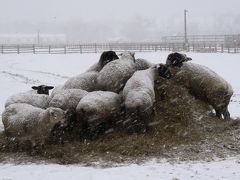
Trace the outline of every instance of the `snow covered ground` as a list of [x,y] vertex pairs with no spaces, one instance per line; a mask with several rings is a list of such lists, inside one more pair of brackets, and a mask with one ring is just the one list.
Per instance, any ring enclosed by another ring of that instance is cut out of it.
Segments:
[[[51,179],[55,178],[62,179],[124,179],[198,179],[240,179],[240,162],[238,156],[227,160],[212,162],[192,162],[177,164],[162,163],[150,162],[144,165],[131,165],[120,167],[102,169],[98,168],[74,166],[46,165],[22,165],[4,164],[0,165],[0,179]],[[83,72],[94,63],[98,61],[100,54],[76,54],[48,55],[20,54],[22,55],[0,55],[0,115],[4,109],[4,103],[9,96],[15,93],[30,90],[32,85],[46,84],[55,86],[61,84],[67,80],[67,78]],[[207,54],[193,53],[186,54],[191,57],[194,62],[208,66],[227,80],[233,87],[234,91],[234,95],[230,104],[230,112],[233,117],[240,117],[240,84],[238,78],[240,62],[240,54],[217,54],[211,53]],[[141,57],[155,63],[163,63],[170,52],[155,52],[153,53],[136,53],[136,58]],[[0,121],[0,130],[2,129],[2,125]]]
[[28,179],[41,180],[51,179],[62,180],[68,179],[69,180],[100,180],[98,179],[107,180],[165,180],[176,180],[181,179],[186,180],[199,179],[208,180],[219,179],[239,180],[240,176],[240,160],[232,159],[233,158],[224,161],[206,162],[187,163],[171,164],[165,162],[161,163],[150,162],[144,165],[137,165],[135,164],[121,167],[107,168],[103,169],[101,168],[83,167],[75,165],[68,166],[58,165],[15,165],[9,164],[5,165],[1,165],[0,174],[0,178],[7,180],[23,179],[28,180]]

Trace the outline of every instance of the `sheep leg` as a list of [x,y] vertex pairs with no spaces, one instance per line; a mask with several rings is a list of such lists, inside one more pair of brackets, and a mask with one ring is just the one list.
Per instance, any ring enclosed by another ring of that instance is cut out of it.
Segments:
[[222,117],[222,111],[218,109],[215,109],[216,113],[216,115],[220,120]]
[[39,147],[36,141],[35,140],[31,140],[31,146],[32,144],[31,148],[32,146],[31,150],[32,148],[32,153],[34,154],[39,152]]
[[147,113],[143,113],[139,112],[137,113],[141,114],[140,117],[140,122],[141,122],[143,127],[142,128],[143,132],[149,132],[151,130],[151,126],[149,126],[149,122],[151,122],[154,116],[154,112],[152,109],[151,114]]
[[227,107],[226,107],[224,111],[223,112],[224,119],[229,120],[230,120],[230,114]]
[[230,119],[230,114],[228,110],[228,107],[219,107],[215,109],[216,112],[216,116],[221,119],[222,117],[227,120]]

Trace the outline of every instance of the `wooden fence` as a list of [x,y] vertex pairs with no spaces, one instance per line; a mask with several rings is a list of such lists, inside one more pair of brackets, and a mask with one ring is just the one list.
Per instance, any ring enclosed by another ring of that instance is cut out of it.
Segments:
[[240,47],[236,45],[229,45],[227,46],[223,44],[208,44],[202,43],[188,44],[187,46],[182,43],[113,43],[99,44],[90,44],[58,45],[0,45],[0,54],[20,54],[24,53],[43,54],[56,54],[79,53],[100,53],[104,51],[111,50],[118,52],[127,51],[142,52],[165,51],[178,51],[199,52],[203,52],[217,53],[215,52],[224,53],[240,53]]

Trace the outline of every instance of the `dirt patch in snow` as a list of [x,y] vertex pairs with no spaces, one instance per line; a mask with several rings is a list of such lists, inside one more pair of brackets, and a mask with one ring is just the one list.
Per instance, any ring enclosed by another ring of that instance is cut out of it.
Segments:
[[104,135],[95,140],[73,141],[62,144],[46,144],[45,148],[32,150],[29,144],[20,146],[9,142],[3,133],[0,134],[0,162],[8,162],[12,160],[16,163],[21,163],[32,162],[36,163],[43,162],[48,163],[71,164],[95,165],[108,166],[125,163],[141,163],[152,158],[160,160],[165,159],[171,161],[182,160],[186,161],[199,160],[209,161],[217,157],[223,158],[240,154],[240,119],[230,120],[223,120],[217,119],[209,107],[203,102],[195,98],[188,93],[186,89],[173,85],[164,86],[156,85],[156,94],[157,100],[155,110],[155,118],[152,124],[153,130],[147,133],[131,134],[124,133],[117,131]]

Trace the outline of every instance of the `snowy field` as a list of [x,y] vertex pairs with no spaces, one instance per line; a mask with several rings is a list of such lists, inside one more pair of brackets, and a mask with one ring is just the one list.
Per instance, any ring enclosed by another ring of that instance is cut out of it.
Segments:
[[[0,165],[0,180],[21,179],[52,179],[57,178],[58,180],[63,179],[112,179],[124,179],[128,180],[137,179],[221,179],[240,179],[240,160],[238,156],[234,158],[212,162],[183,162],[179,164],[160,163],[150,162],[143,165],[127,165],[122,167],[108,168],[103,169],[90,167],[53,165],[22,165],[4,164]],[[91,65],[99,60],[100,54],[74,54],[52,55],[40,55],[28,54],[24,55],[0,55],[0,115],[4,109],[4,103],[9,96],[15,93],[30,90],[32,85],[46,84],[55,86],[63,83],[70,77],[83,72]],[[215,71],[228,81],[233,87],[234,91],[234,95],[230,104],[229,109],[232,117],[240,117],[240,87],[239,78],[240,54],[212,54],[188,53],[187,55],[193,58],[193,62],[205,65],[209,67]],[[136,53],[136,58],[140,57],[148,60],[154,63],[163,63],[170,52],[156,52],[152,53]],[[0,131],[4,129],[0,120]]]

